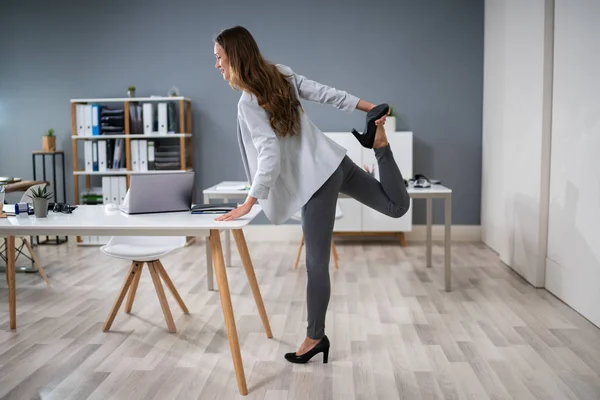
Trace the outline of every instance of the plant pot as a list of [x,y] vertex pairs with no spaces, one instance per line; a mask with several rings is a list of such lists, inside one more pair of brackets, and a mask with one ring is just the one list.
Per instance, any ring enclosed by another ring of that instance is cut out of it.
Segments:
[[47,217],[49,200],[44,198],[33,198],[34,215],[39,218],[42,218]]
[[387,134],[392,133],[396,131],[396,117],[392,116],[387,116],[384,126],[385,131]]
[[128,97],[132,98],[135,97],[135,90],[128,90],[127,95],[128,93]]
[[56,136],[43,136],[43,151],[46,152],[54,152],[56,149]]

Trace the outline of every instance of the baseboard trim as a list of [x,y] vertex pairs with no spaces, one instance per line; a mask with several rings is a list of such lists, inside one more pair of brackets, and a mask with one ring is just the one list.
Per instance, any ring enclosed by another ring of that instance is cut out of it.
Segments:
[[[302,233],[300,224],[280,225],[264,225],[249,225],[244,228],[245,235],[248,241],[270,241],[279,242],[300,241]],[[477,225],[453,225],[451,228],[452,241],[465,242],[481,242],[481,226]],[[413,225],[411,232],[404,232],[406,241],[426,241],[426,225]],[[366,236],[360,236],[339,236],[343,240],[398,240],[397,238],[386,236],[377,237],[372,235]],[[432,236],[434,241],[439,241],[444,239],[444,225],[432,225]]]

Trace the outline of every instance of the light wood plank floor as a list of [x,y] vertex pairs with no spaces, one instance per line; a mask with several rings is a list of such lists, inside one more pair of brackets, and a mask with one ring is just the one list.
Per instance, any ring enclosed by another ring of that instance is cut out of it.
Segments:
[[[394,242],[339,242],[340,270],[331,269],[332,294],[326,329],[332,343],[329,364],[324,365],[320,355],[307,365],[291,365],[282,358],[285,352],[294,351],[305,335],[305,277],[304,256],[297,271],[292,270],[297,244],[248,242],[275,338],[266,339],[238,254],[233,252],[233,266],[227,269],[249,391],[248,399],[505,399],[600,399],[600,331],[548,292],[532,288],[499,262],[495,254],[480,244],[456,243],[453,248],[453,293],[443,291],[443,246],[434,247],[434,269],[424,268],[425,249],[420,243],[401,248]],[[143,272],[131,316],[119,312],[109,333],[102,332],[103,323],[122,283],[129,263],[108,258],[96,248],[79,248],[71,241],[65,245],[36,247],[52,285],[47,288],[39,275],[17,273],[18,331],[9,331],[6,281],[0,280],[0,399],[237,399],[238,393],[218,293],[206,291],[204,245],[201,241],[167,258],[162,261],[192,314],[184,316],[168,291],[167,295],[178,331],[169,335],[147,268]]]

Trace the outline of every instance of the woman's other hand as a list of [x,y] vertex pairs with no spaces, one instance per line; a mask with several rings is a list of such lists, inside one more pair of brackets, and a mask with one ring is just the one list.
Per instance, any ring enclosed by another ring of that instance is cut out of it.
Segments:
[[231,221],[242,217],[250,212],[254,204],[256,203],[257,199],[253,197],[249,196],[243,204],[239,206],[235,209],[214,219],[217,221]]

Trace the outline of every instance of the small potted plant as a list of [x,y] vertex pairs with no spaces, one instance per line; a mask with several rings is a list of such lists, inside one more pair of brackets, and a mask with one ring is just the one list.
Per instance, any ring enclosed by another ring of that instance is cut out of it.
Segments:
[[55,131],[52,127],[47,132],[47,134],[43,136],[43,151],[46,152],[54,152],[56,149],[56,136],[54,135]]
[[135,97],[136,86],[129,86],[128,89],[128,97],[132,98]]
[[386,123],[384,124],[384,128],[386,133],[392,133],[396,131],[396,116],[394,111],[394,107],[390,105],[390,110],[388,115],[386,118]]
[[47,191],[47,187],[44,185],[38,185],[31,188],[30,189],[31,194],[27,195],[32,199],[33,203],[34,213],[36,217],[41,218],[47,217],[49,199],[53,196],[52,192]]
[[173,86],[169,91],[169,96],[174,97],[176,97],[180,95],[179,93],[179,89],[177,87]]

